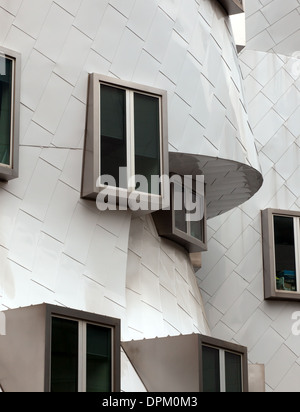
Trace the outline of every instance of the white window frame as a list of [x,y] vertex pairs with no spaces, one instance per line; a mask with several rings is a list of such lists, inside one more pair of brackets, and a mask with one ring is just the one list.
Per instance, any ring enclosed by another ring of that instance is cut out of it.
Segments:
[[[152,97],[157,98],[159,103],[159,111],[160,115],[159,119],[160,125],[160,171],[162,174],[163,166],[163,160],[162,156],[163,150],[163,146],[162,115],[162,96],[156,94],[144,92],[139,90],[131,89],[124,87],[120,87],[113,84],[108,84],[107,82],[99,81],[100,93],[101,97],[101,85],[105,85],[123,90],[126,92],[126,126],[127,160],[127,189],[118,188],[119,192],[126,192],[131,193],[136,191],[135,154],[135,129],[134,125],[135,121],[134,116],[134,97],[136,93]],[[101,160],[101,110],[100,111],[100,124],[99,137],[100,141],[99,154]],[[101,176],[101,161],[99,163],[99,176]],[[160,195],[149,193],[148,194],[155,197],[159,197]],[[106,190],[108,186],[99,186]],[[163,186],[164,182],[162,180],[162,191],[164,190]],[[137,193],[141,193],[138,190]]]
[[[300,301],[300,225],[300,212],[296,212],[276,209],[267,209],[262,212],[263,247],[264,271],[265,300],[281,300]],[[297,291],[286,291],[277,289],[276,274],[276,262],[275,241],[274,218],[275,216],[292,218],[294,223],[295,256],[296,268],[296,273]]]
[[8,165],[0,163],[0,180],[7,181],[18,177],[19,171],[19,139],[20,117],[20,89],[21,67],[21,55],[14,51],[1,47],[0,48],[0,56],[10,60],[13,62],[12,69],[12,89],[11,112],[11,122],[10,145],[10,164]]
[[[98,194],[103,190],[107,190],[108,186],[100,184],[99,179],[101,175],[101,112],[100,107],[101,85],[105,85],[114,88],[118,88],[126,91],[126,126],[127,158],[127,189],[117,188],[111,188],[116,194],[118,198],[128,198],[133,191],[148,196],[150,202],[153,197],[155,203],[161,208],[168,194],[168,188],[164,186],[165,181],[161,178],[161,191],[160,195],[140,192],[135,190],[135,181],[131,179],[135,176],[135,153],[134,149],[135,145],[134,134],[134,94],[136,93],[157,98],[159,102],[160,116],[160,177],[169,175],[168,129],[167,124],[167,92],[162,90],[147,86],[121,80],[93,73],[89,78],[89,91],[87,121],[84,156],[81,197],[85,199],[96,199]],[[150,209],[148,213],[153,213]]]
[[219,351],[219,362],[220,382],[220,393],[226,393],[227,388],[226,387],[226,356],[225,358],[226,353],[231,353],[235,355],[240,357],[241,361],[241,382],[242,388],[244,387],[243,378],[243,355],[239,353],[214,346],[206,344],[203,344],[202,347],[203,348],[205,347],[214,349],[215,350]]
[[[112,356],[111,363],[111,386],[113,389],[115,385],[114,378],[114,372],[113,374],[114,366],[114,341],[115,339],[114,328],[110,327],[110,326],[87,321],[78,319],[69,318],[64,316],[52,315],[50,319],[56,318],[60,319],[67,320],[78,323],[78,393],[86,393],[87,363],[87,325],[92,325],[103,328],[111,330],[111,352]],[[50,363],[52,360],[50,358]]]

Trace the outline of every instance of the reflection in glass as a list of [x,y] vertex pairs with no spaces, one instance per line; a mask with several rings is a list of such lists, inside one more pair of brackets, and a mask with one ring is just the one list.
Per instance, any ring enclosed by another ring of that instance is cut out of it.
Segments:
[[111,337],[111,329],[88,324],[87,327],[87,377],[86,375],[87,392],[96,392],[100,393],[105,392],[111,392],[112,389],[111,384],[112,379],[111,372],[111,361],[112,357],[111,348],[112,344]]
[[[127,154],[126,131],[126,91],[122,89],[101,85],[101,167],[101,175],[108,175],[114,177],[117,187],[127,188],[127,183],[122,185],[122,183],[119,178],[119,169],[127,167]],[[121,179],[126,182],[127,179]]]
[[296,292],[297,290],[296,268],[295,247],[294,224],[294,220],[292,217],[278,216],[274,216],[274,226],[275,248],[276,272],[276,280],[277,290],[283,291]]
[[59,318],[52,318],[52,333],[51,356],[51,392],[78,392],[78,322],[68,320]]
[[[135,138],[135,175],[140,175],[145,177],[148,182],[148,193],[159,195],[161,194],[161,190],[159,186],[152,185],[151,180],[151,176],[161,176],[160,159],[161,161],[160,152],[160,102],[159,98],[137,93],[134,93],[134,116]],[[140,191],[145,192],[145,188],[136,188]]]
[[[204,242],[204,217],[203,219],[196,221],[191,221],[191,236],[203,242]],[[201,206],[201,197],[194,192],[193,192],[192,196],[193,200],[193,203],[196,204],[196,211],[200,211],[204,208],[202,207]]]
[[242,360],[241,356],[230,352],[225,352],[225,360],[226,382],[226,393],[242,393]]
[[12,90],[13,68],[13,62],[11,59],[0,56],[0,164],[10,165],[11,161],[11,142],[12,120]]
[[220,355],[219,350],[209,347],[203,346],[202,356],[203,358],[203,392],[208,393],[218,393],[221,391],[220,378]]
[[185,233],[189,232],[188,231],[188,227],[186,219],[185,198],[184,187],[180,185],[176,184],[174,184],[174,202],[175,224],[175,228]]

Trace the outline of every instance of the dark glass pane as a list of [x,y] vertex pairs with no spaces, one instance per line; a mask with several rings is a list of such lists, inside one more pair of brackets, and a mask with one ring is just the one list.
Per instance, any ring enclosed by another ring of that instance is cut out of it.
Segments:
[[112,352],[111,348],[112,344],[112,336],[111,329],[88,324],[87,327],[87,392],[111,392],[112,388],[111,386],[112,376]]
[[12,108],[12,85],[13,65],[13,61],[7,58],[0,56],[0,164],[10,165],[11,137],[11,130]]
[[180,186],[176,184],[174,184],[174,203],[175,223],[175,228],[185,233],[187,233],[186,211],[185,206],[185,197],[184,190],[183,186]]
[[[135,175],[142,175],[148,180],[148,192],[150,193],[159,195],[161,192],[159,185],[151,185],[151,176],[160,176],[161,173],[160,166],[160,102],[158,98],[141,94],[135,93],[134,98],[134,114],[135,136]],[[138,191],[146,192],[145,188],[136,187]]]
[[226,392],[231,393],[238,393],[242,392],[242,357],[239,355],[228,352],[225,352],[225,358],[226,380]]
[[[191,236],[196,239],[201,241],[204,242],[204,219],[203,219],[199,221],[191,221]],[[202,210],[201,203],[201,199],[194,191],[193,194],[193,203],[196,204],[197,204],[197,211]]]
[[78,392],[78,322],[57,318],[52,318],[52,335],[51,358],[51,392]]
[[219,350],[209,347],[203,346],[202,357],[203,355],[203,391],[207,393],[219,393],[221,389],[220,384],[220,357]]
[[119,167],[127,167],[127,154],[126,131],[126,92],[125,90],[103,85],[101,85],[101,175],[107,175],[111,176],[115,179],[117,187],[127,188],[127,178],[120,182],[119,175]]
[[295,292],[297,291],[296,269],[295,250],[294,227],[294,220],[292,217],[274,216],[274,225],[275,247],[276,273],[276,278],[277,290],[281,290]]

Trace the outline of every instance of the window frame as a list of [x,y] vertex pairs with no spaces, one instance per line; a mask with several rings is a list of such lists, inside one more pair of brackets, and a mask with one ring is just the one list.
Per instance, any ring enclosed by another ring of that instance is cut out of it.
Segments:
[[[205,252],[208,250],[207,237],[207,211],[206,196],[205,183],[204,186],[204,216],[202,220],[203,222],[203,242],[190,234],[190,230],[191,222],[187,222],[187,233],[177,228],[176,224],[175,197],[175,185],[180,186],[179,182],[174,182],[172,181],[170,185],[170,195],[171,201],[170,210],[162,210],[153,214],[154,221],[156,225],[158,233],[161,237],[167,238],[177,243],[186,248],[189,253],[194,253]],[[197,195],[199,195],[196,190],[196,182],[194,179],[192,183],[193,188],[187,186],[187,190],[190,190]],[[182,181],[184,184],[184,179]]]
[[21,56],[19,53],[3,47],[0,47],[0,56],[13,61],[12,85],[11,120],[10,147],[10,165],[0,164],[0,181],[8,181],[17,178],[19,174],[19,144],[20,122],[20,90],[21,68]]
[[[222,384],[222,377],[226,379],[225,359],[225,353],[228,352],[237,355],[241,356],[241,363],[242,371],[241,369],[242,385],[242,393],[246,393],[249,392],[248,362],[248,351],[246,347],[217,339],[207,336],[203,335],[199,335],[199,341],[200,349],[199,353],[200,363],[200,392],[203,393],[203,386],[204,382],[203,375],[203,347],[208,347],[219,350],[221,354],[224,353],[224,365],[220,365],[220,377],[221,393],[225,393],[224,388],[226,389],[226,380]],[[220,357],[220,363],[222,358]]]
[[[92,160],[92,166],[88,165],[87,153],[85,153],[83,163],[83,169],[81,198],[94,200],[101,191],[111,187],[104,185],[98,185],[96,184],[101,174],[101,91],[101,85],[105,85],[114,88],[125,90],[126,94],[126,118],[127,122],[126,129],[127,159],[127,183],[135,174],[135,142],[133,130],[134,130],[134,93],[142,94],[153,97],[158,98],[160,107],[160,176],[169,174],[168,132],[167,119],[167,92],[163,90],[159,89],[98,74],[94,73],[89,75],[89,87],[88,108],[86,130],[85,147],[84,151],[89,153],[89,159]],[[168,189],[164,187],[164,179],[162,179],[161,194],[159,195],[148,193],[137,192],[150,197],[148,199],[155,198],[161,208]],[[126,189],[118,188],[112,188],[118,198],[128,198],[135,188],[132,186]]]
[[120,335],[121,321],[117,319],[90,313],[80,311],[63,307],[59,307],[51,305],[47,305],[46,310],[46,339],[45,362],[45,392],[51,392],[51,357],[52,325],[52,318],[59,318],[79,322],[78,336],[79,342],[78,355],[78,392],[84,392],[86,379],[84,375],[79,373],[87,370],[84,366],[86,353],[80,351],[80,349],[84,349],[84,342],[82,337],[84,332],[84,325],[90,324],[110,329],[112,330],[112,383],[112,392],[121,392],[121,358],[121,339]]
[[297,286],[298,291],[281,291],[277,289],[276,278],[276,265],[275,242],[274,220],[274,216],[279,216],[293,218],[294,223],[297,219],[298,223],[297,227],[294,224],[295,250],[300,243],[300,212],[289,211],[277,209],[267,209],[262,212],[262,230],[263,242],[264,284],[264,288],[265,300],[277,300],[300,301],[300,253],[295,253]]

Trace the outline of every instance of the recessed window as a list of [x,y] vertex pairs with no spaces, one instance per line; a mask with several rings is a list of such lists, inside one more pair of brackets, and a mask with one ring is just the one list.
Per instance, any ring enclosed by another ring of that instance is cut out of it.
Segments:
[[1,48],[0,49],[0,180],[9,180],[18,176],[19,126],[19,113],[20,91],[20,87],[19,83],[20,79],[20,57],[17,53]]
[[86,322],[62,318],[53,316],[52,318],[51,347],[51,392],[111,392],[113,389],[113,382],[112,371],[113,367],[112,360],[113,330],[112,328]]
[[166,110],[166,92],[156,89],[93,74],[90,77],[88,115],[85,148],[85,157],[83,174],[82,197],[93,199],[108,186],[117,188],[120,196],[120,191],[124,190],[128,193],[139,192],[160,197],[164,197],[164,191],[162,175],[168,174],[168,148]]
[[184,246],[191,253],[201,252],[207,250],[205,193],[204,186],[204,176],[199,176],[198,181],[189,179],[185,179],[179,176],[173,176],[171,179],[171,206],[170,210],[163,210],[153,214],[153,216],[159,235],[170,239]]
[[243,392],[242,369],[242,355],[214,347],[204,345],[202,349],[203,363],[203,392],[214,393],[223,392],[232,393],[238,393]]
[[300,269],[300,254],[299,250],[300,242],[300,213],[287,211],[269,209],[262,212],[263,230],[264,264],[265,290],[265,295],[266,299],[277,299],[300,300],[300,281],[299,277]]
[[108,392],[113,392],[117,390],[119,378],[116,374],[116,366],[117,368],[120,348],[119,333],[119,326],[103,323],[99,323],[95,322],[96,316],[91,316],[91,321],[74,318],[60,315],[52,314],[51,319],[50,367],[50,388],[51,392],[95,392],[99,393]]

